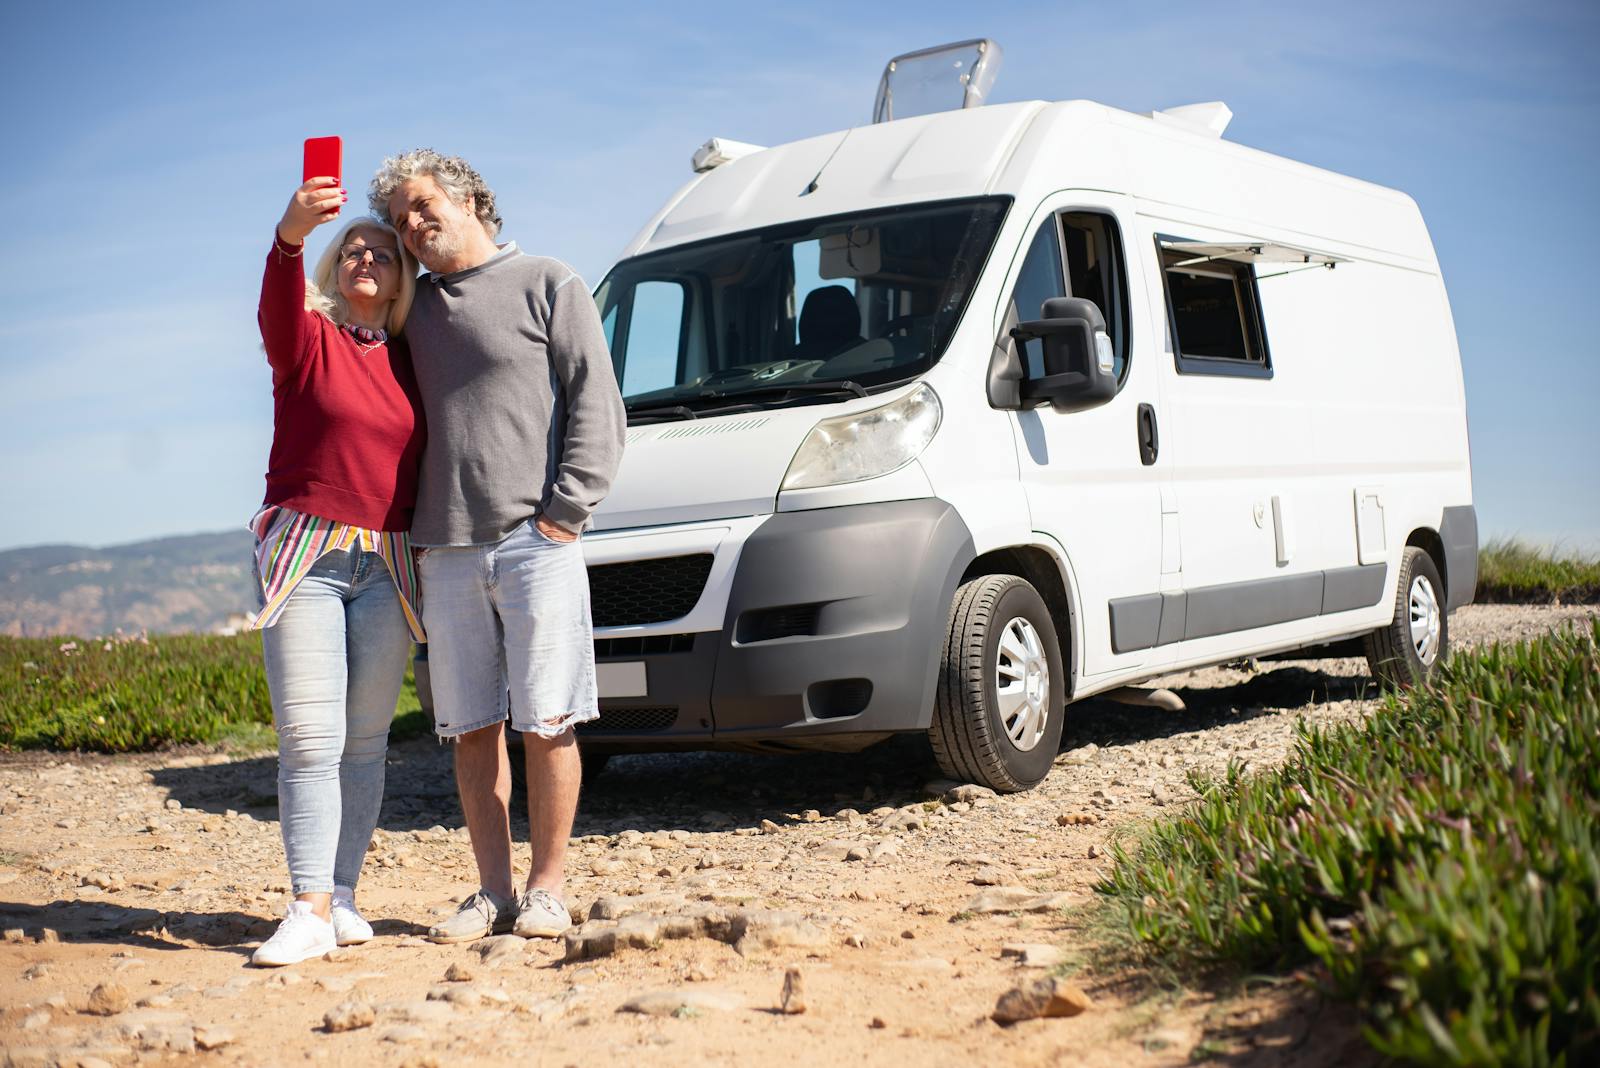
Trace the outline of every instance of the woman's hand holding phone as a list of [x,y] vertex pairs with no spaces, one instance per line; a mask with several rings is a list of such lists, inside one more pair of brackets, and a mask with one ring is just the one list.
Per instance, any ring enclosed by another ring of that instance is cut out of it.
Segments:
[[277,228],[278,235],[288,245],[300,245],[315,227],[335,219],[349,195],[342,189],[339,177],[311,177],[299,187],[292,197]]

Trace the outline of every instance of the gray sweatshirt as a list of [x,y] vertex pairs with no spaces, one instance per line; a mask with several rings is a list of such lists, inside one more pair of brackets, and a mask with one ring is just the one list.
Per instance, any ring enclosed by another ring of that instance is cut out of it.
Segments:
[[497,543],[538,512],[572,532],[581,532],[608,491],[622,455],[627,421],[597,308],[585,284],[571,268],[554,259],[524,255],[512,244],[483,265],[448,275],[423,274],[405,327],[428,426],[411,538],[419,547]]

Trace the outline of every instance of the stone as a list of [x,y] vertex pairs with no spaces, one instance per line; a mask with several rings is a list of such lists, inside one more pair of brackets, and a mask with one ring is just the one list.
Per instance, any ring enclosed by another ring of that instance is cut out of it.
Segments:
[[126,1011],[131,1006],[131,998],[127,989],[119,983],[103,983],[96,986],[90,994],[85,1012],[93,1015],[110,1016]]
[[52,1017],[50,1010],[42,1009],[31,1013],[24,1017],[20,1025],[21,1030],[26,1031],[42,1030],[47,1027]]
[[767,834],[778,833],[783,829],[780,825],[769,819],[761,819],[759,827],[762,834]]
[[405,1044],[421,1041],[429,1037],[426,1029],[414,1025],[404,1024],[389,1026],[379,1033],[377,1037],[381,1041],[394,1044]]
[[11,928],[4,931],[4,941],[8,943],[24,943],[29,941],[26,931],[22,928]]
[[997,1023],[1010,1024],[1031,1019],[1075,1016],[1094,1006],[1092,999],[1078,987],[1056,976],[1036,980],[1011,989],[1001,996],[991,1016]]
[[431,988],[427,995],[428,1000],[449,1003],[459,1007],[472,1008],[482,1004],[485,999],[480,989],[473,985],[468,984],[458,985],[446,984]]
[[886,831],[914,831],[919,830],[927,826],[928,816],[919,806],[908,806],[902,809],[894,810],[884,819],[882,826]]
[[881,1017],[875,1016],[871,1018],[869,1025],[872,1029],[884,1029],[888,1027],[887,1022]]
[[353,981],[347,978],[332,976],[323,976],[313,981],[317,989],[330,994],[340,994],[349,992],[355,985]]
[[820,843],[813,851],[813,856],[821,859],[842,861],[846,860],[851,851],[858,847],[858,843],[844,840],[833,840]]
[[468,968],[459,962],[452,962],[443,976],[447,982],[470,982],[474,977],[473,972]]
[[868,860],[871,854],[868,847],[858,844],[850,847],[846,852],[844,859],[850,862],[856,862]]
[[207,1051],[220,1048],[236,1041],[234,1033],[226,1027],[211,1025],[196,1025],[193,1029],[194,1040],[195,1044],[199,1049]]
[[439,1023],[451,1018],[454,1012],[448,1003],[434,1000],[386,1002],[382,1007],[384,1014],[399,1022],[415,1024]]
[[652,991],[635,995],[626,1000],[617,1011],[661,1017],[687,1017],[710,1011],[730,1011],[741,1007],[738,999],[727,993],[697,987],[684,989]]
[[323,1022],[324,1029],[331,1033],[346,1032],[372,1026],[376,1020],[376,1013],[372,1005],[362,1001],[351,1000],[342,1003],[326,1013]]
[[515,935],[502,935],[486,938],[475,943],[472,948],[477,952],[483,963],[492,967],[514,960],[522,958],[530,941]]
[[1007,870],[992,866],[986,866],[978,869],[972,876],[970,881],[975,885],[982,886],[1002,886],[1014,881],[1015,877],[1013,873]]
[[962,911],[983,915],[1012,912],[1050,912],[1076,905],[1080,900],[1077,896],[1064,892],[1040,894],[1025,887],[999,886],[981,892],[967,902]]
[[798,966],[791,966],[786,969],[781,995],[780,1008],[783,1014],[792,1015],[804,1013],[807,1007],[805,999],[803,974]]
[[961,784],[949,790],[941,796],[946,803],[967,802],[975,802],[981,800],[992,800],[998,798],[998,794],[990,788],[975,784]]
[[696,863],[696,869],[703,870],[722,866],[723,860],[720,854],[712,851],[701,854]]
[[1097,844],[1091,844],[1087,852],[1087,858],[1092,860],[1097,859],[1102,855],[1102,851]]
[[741,956],[747,956],[752,952],[781,948],[810,948],[828,945],[829,939],[825,932],[800,914],[786,911],[746,910],[735,915],[730,926],[728,939]]
[[51,972],[51,966],[46,962],[38,962],[25,969],[22,973],[21,978],[28,981],[46,978]]
[[621,874],[627,870],[627,865],[619,860],[603,858],[595,861],[590,865],[590,870],[593,875],[603,877]]
[[869,851],[869,859],[876,862],[889,859],[899,855],[900,848],[898,839],[887,839],[871,847]]
[[38,940],[41,944],[58,944],[61,940],[60,933],[56,930],[51,928],[43,928],[40,932]]
[[1092,825],[1100,822],[1100,816],[1089,813],[1061,813],[1056,818],[1056,823],[1061,826],[1069,826]]
[[1014,943],[1001,946],[1001,959],[1015,959],[1021,967],[1032,968],[1054,968],[1062,962],[1065,955],[1059,948],[1046,944],[1029,944]]

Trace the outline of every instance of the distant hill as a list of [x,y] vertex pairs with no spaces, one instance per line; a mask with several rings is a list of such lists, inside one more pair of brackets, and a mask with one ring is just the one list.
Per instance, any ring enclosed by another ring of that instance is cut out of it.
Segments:
[[231,532],[172,537],[99,549],[66,545],[48,545],[0,551],[0,634],[15,636],[73,635],[88,636],[124,632],[209,632],[227,625],[231,617],[255,610],[250,561],[254,538],[246,529]]

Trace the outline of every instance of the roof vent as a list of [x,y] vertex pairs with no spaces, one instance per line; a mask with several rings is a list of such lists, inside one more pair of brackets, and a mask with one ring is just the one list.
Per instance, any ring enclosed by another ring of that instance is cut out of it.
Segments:
[[979,107],[986,103],[1001,64],[1001,48],[993,40],[985,38],[961,41],[919,50],[894,57],[887,64],[881,77],[874,108],[873,122],[878,123],[961,108]]
[[1224,102],[1214,101],[1173,107],[1150,113],[1151,117],[1158,121],[1176,124],[1220,138],[1233,117],[1233,112]]
[[694,172],[703,173],[739,158],[764,150],[765,146],[751,144],[720,138],[711,138],[694,153],[691,163]]

